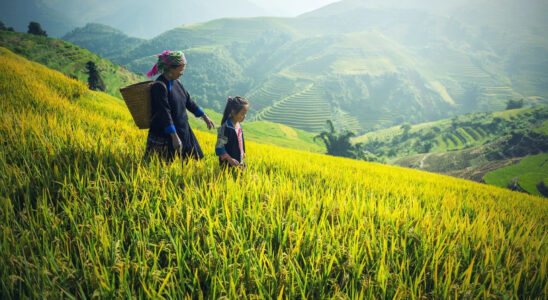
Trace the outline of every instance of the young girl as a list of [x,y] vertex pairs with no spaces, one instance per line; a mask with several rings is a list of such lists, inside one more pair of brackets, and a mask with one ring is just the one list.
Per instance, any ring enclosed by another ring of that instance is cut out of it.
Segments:
[[243,133],[240,123],[244,120],[249,109],[249,105],[248,100],[239,96],[233,97],[235,98],[228,97],[222,120],[221,125],[218,129],[218,136],[215,151],[219,158],[220,163],[223,167],[229,165],[233,167],[238,167],[244,169],[246,165],[244,161],[245,155],[245,145]]

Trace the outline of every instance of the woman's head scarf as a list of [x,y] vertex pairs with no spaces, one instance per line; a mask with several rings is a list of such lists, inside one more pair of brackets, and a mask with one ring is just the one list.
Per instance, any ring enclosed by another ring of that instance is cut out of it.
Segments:
[[151,77],[160,73],[163,73],[169,70],[170,67],[176,67],[187,64],[187,62],[183,52],[181,51],[167,51],[167,50],[157,56],[158,60],[153,67],[147,74],[148,77]]

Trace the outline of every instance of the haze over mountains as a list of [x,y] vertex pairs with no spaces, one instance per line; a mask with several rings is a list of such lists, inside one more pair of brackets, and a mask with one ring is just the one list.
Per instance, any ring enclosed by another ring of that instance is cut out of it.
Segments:
[[[83,0],[74,3],[64,0],[24,0],[1,3],[0,20],[24,32],[29,16],[40,22],[50,35],[90,21],[97,22],[74,30],[64,36],[65,40],[77,44],[140,73],[146,72],[154,62],[154,55],[166,49],[184,49],[191,62],[184,80],[193,95],[207,107],[220,111],[227,95],[245,95],[253,101],[251,114],[255,119],[273,121],[314,132],[323,130],[326,119],[332,119],[338,127],[352,130],[358,133],[408,122],[413,123],[436,120],[467,112],[501,110],[508,100],[524,98],[527,106],[548,104],[548,26],[544,16],[548,15],[547,5],[539,0],[470,1],[466,0],[432,1],[364,1],[348,0],[336,2],[293,18],[267,17],[218,19],[203,23],[196,22],[224,16],[247,16],[269,14],[274,8],[261,9],[259,0],[238,0],[229,4],[219,0],[205,1],[163,1],[161,6],[151,2],[122,0],[114,2]],[[136,35],[154,37],[150,39],[135,38]]]
[[154,55],[166,49],[185,49],[190,63],[183,80],[193,95],[207,107],[220,111],[227,95],[246,95],[253,102],[251,114],[254,118],[278,122],[313,132],[323,130],[326,119],[333,119],[338,127],[361,132],[408,122],[413,123],[436,120],[471,111],[491,111],[504,109],[508,99],[525,99],[526,105],[548,105],[548,41],[546,20],[540,17],[546,11],[546,5],[537,0],[519,1],[452,1],[437,3],[431,1],[381,2],[347,1],[334,3],[294,18],[257,18],[219,19],[175,28],[149,40],[129,40],[121,31],[113,35],[111,29],[93,24],[70,32],[64,39],[90,49],[137,72],[145,73],[154,63]]
[[223,17],[246,17],[270,14],[268,10],[261,8],[247,0],[234,0],[230,1],[216,0],[201,1],[193,0],[164,0],[160,2],[143,0],[118,0],[114,1],[100,0],[18,0],[16,1],[0,1],[0,20],[19,31],[26,31],[29,21],[36,21],[40,23],[52,37],[60,37],[78,26],[82,26],[89,22],[102,23],[118,29],[129,35],[144,38],[150,38],[172,28],[186,24],[191,24]]

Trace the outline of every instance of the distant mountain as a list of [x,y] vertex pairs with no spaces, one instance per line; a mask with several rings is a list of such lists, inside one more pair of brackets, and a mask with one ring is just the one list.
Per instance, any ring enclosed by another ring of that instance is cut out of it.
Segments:
[[59,37],[78,26],[82,26],[88,23],[102,23],[118,29],[131,36],[149,38],[180,25],[202,22],[223,17],[246,17],[268,15],[268,11],[246,0],[225,1],[221,0],[196,1],[192,0],[165,0],[161,2],[142,0],[121,0],[117,1],[97,0],[79,0],[75,1],[63,0],[16,0],[18,1],[0,1],[0,20],[8,26],[12,26],[18,31],[26,31],[26,27],[30,21],[38,21],[50,36]]
[[79,24],[70,16],[53,8],[39,0],[19,0],[15,1],[0,1],[0,19],[6,26],[11,27],[20,32],[27,32],[29,23],[33,21],[40,23],[42,27],[46,32],[48,36],[59,37]]
[[[527,106],[548,104],[548,38],[546,32],[532,30],[545,23],[532,21],[527,34],[520,28],[514,32],[465,22],[442,12],[462,11],[464,1],[437,6],[437,10],[370,8],[357,1],[341,1],[296,18],[268,18],[222,19],[175,28],[152,39],[136,43],[121,43],[115,56],[110,56],[111,46],[98,47],[98,53],[127,66],[133,71],[142,73],[148,71],[155,61],[155,55],[166,49],[181,49],[186,51],[189,65],[183,80],[193,95],[214,110],[221,111],[227,95],[245,95],[252,101],[251,116],[256,119],[277,122],[313,132],[323,131],[326,119],[333,119],[337,127],[363,132],[408,122],[415,123],[437,120],[468,112],[503,110],[508,99],[523,98]],[[103,44],[101,39],[88,39],[88,43]],[[78,43],[76,36],[66,39]],[[464,6],[473,11],[473,6]]]
[[92,23],[85,25],[87,26],[76,28],[62,37],[65,40],[85,48],[104,57],[108,57],[113,60],[117,60],[120,59],[123,53],[145,41],[144,39],[135,38],[127,35],[121,31],[107,25]]

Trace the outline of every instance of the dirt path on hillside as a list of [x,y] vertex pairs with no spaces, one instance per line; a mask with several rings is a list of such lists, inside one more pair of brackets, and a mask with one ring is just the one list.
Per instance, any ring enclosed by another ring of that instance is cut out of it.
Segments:
[[522,157],[518,158],[514,158],[505,160],[493,161],[489,162],[476,166],[469,167],[463,170],[458,170],[445,173],[444,174],[465,179],[472,180],[478,182],[484,183],[483,176],[488,173],[495,170],[511,165],[518,163],[524,158]]
[[419,165],[419,169],[424,170],[424,161],[433,153],[427,153],[429,154],[424,155],[422,159],[420,160]]

